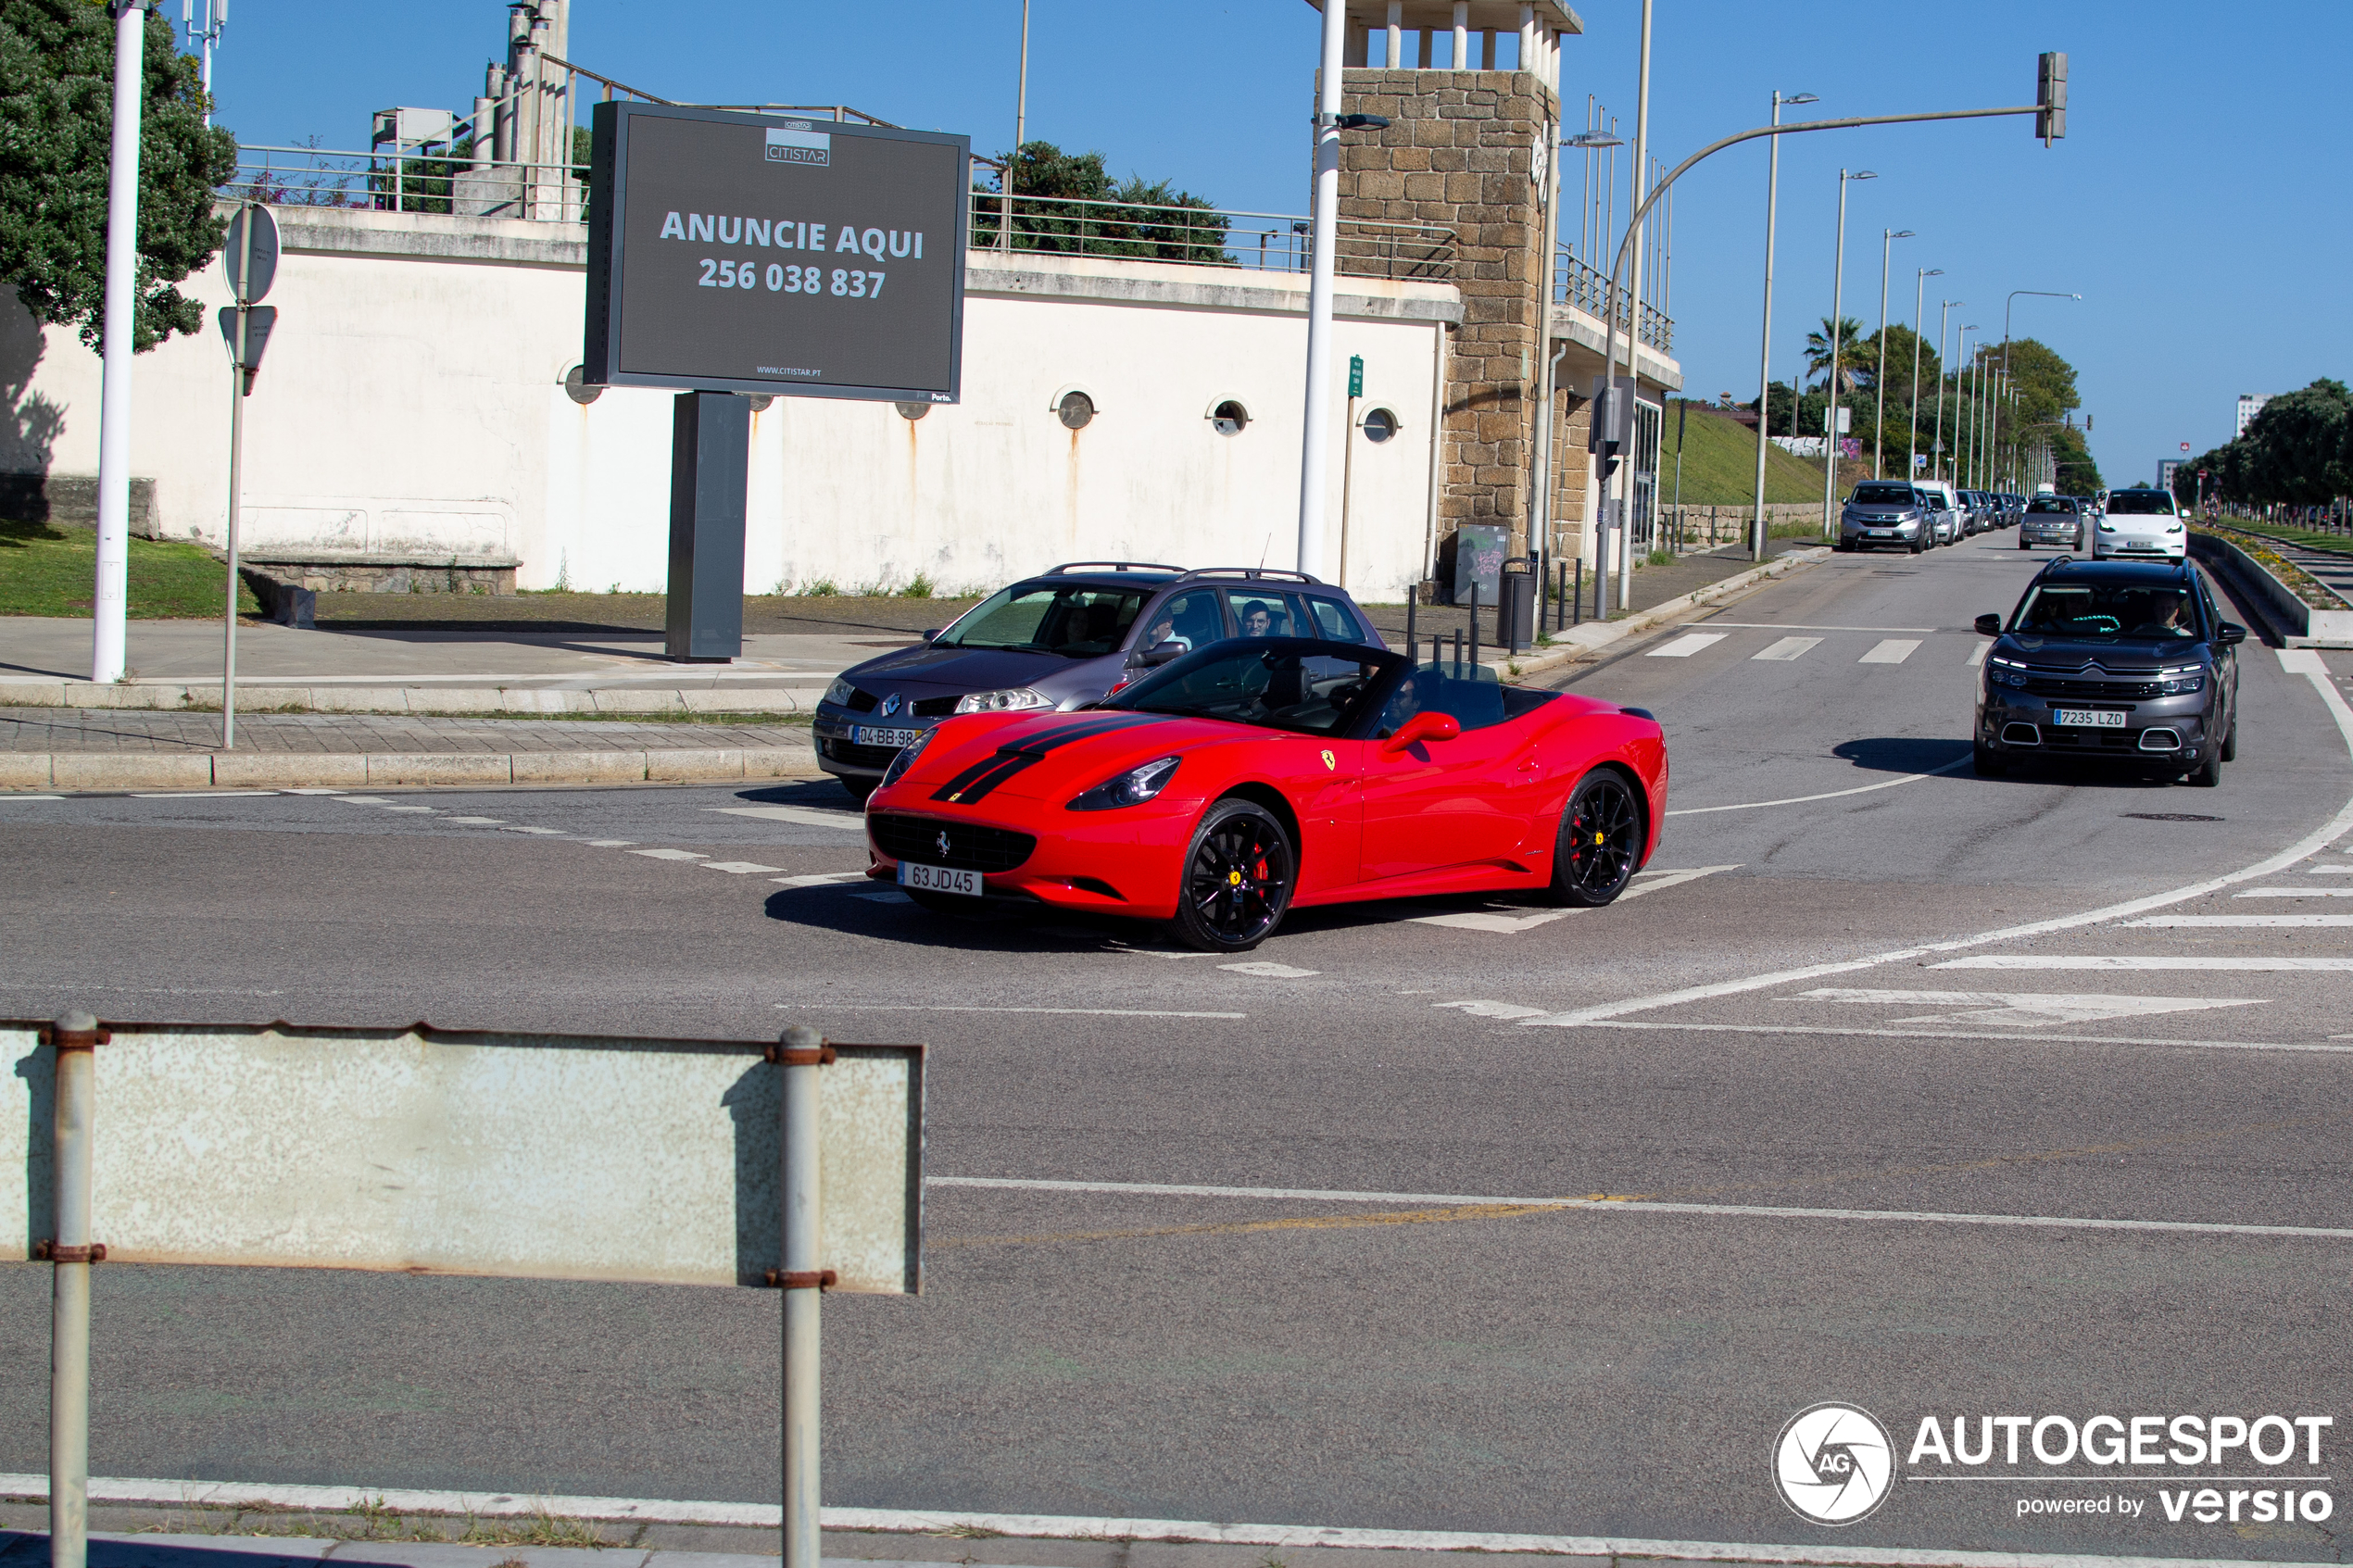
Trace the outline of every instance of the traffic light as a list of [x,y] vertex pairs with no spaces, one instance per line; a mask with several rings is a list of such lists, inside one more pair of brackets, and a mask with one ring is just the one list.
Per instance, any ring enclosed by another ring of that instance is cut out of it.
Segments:
[[2037,106],[2035,133],[2046,145],[2066,134],[2068,57],[2064,52],[2047,52],[2039,56]]

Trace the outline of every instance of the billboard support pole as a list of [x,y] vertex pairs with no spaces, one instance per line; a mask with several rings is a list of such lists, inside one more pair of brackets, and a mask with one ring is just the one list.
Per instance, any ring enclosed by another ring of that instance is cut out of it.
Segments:
[[785,1287],[783,1316],[783,1568],[821,1568],[821,1321],[823,1286],[830,1277],[821,1269],[822,1198],[820,1140],[823,1066],[834,1057],[818,1030],[803,1025],[785,1030],[777,1055],[783,1071],[782,1117],[783,1271],[779,1283]]
[[666,611],[666,656],[675,662],[727,662],[741,655],[750,407],[748,399],[724,392],[684,392],[674,398],[671,529]]
[[85,1013],[69,1012],[48,1031],[54,1063],[54,1238],[42,1249],[53,1263],[53,1324],[49,1489],[50,1560],[52,1568],[86,1568],[89,1426],[90,1267],[105,1249],[92,1247],[91,1137],[94,1087],[93,1047],[103,1036],[95,1019]]

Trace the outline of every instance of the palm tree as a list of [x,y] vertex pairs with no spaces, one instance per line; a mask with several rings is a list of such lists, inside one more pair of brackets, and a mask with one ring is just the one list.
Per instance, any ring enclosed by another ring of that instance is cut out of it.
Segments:
[[[1862,324],[1857,318],[1842,318],[1837,326],[1840,386],[1843,391],[1853,392],[1856,382],[1856,370],[1869,357],[1861,350]],[[1821,321],[1822,331],[1809,332],[1806,340],[1808,374],[1823,376],[1828,386],[1827,372],[1832,364],[1830,345],[1831,320],[1825,317]]]

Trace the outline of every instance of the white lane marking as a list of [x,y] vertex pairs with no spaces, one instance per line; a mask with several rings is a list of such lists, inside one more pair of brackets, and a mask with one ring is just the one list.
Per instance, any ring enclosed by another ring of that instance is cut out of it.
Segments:
[[706,859],[708,856],[698,853],[672,848],[654,848],[650,849],[632,849],[631,854],[660,859],[689,861]]
[[234,789],[231,790],[150,792],[132,792],[133,798],[204,798],[273,796],[280,792],[272,789]]
[[1918,782],[1922,779],[1948,774],[1972,765],[1973,758],[1965,756],[1937,768],[1866,785],[1801,797],[1716,807],[1674,809],[1665,814],[1669,817],[1751,809],[1812,802],[1868,793]]
[[1712,619],[1700,623],[1706,626],[1785,631],[1814,631],[1881,633],[1916,633],[1925,634],[1933,633],[1936,628],[1897,627],[1868,627],[1835,625],[1818,625],[1796,623],[1756,623],[1730,622]]
[[2353,865],[2342,864],[2327,864],[2308,868],[2308,874],[2353,874]]
[[1967,668],[1975,669],[1982,666],[1992,646],[1990,642],[1981,640],[1971,652],[1966,663]]
[[831,873],[818,873],[776,877],[771,880],[787,887],[801,888],[861,882],[868,879],[862,871]]
[[342,796],[345,792],[339,789],[322,786],[288,786],[277,792],[287,795],[301,796],[333,797]]
[[1638,873],[1630,885],[1620,894],[1617,903],[1711,875],[1740,869],[1739,863],[1692,868],[1648,870]]
[[2191,957],[2099,955],[2092,956],[1982,955],[1930,965],[1936,970],[2259,972],[2353,972],[2353,958],[2316,957]]
[[1922,645],[1919,639],[1884,639],[1858,659],[1857,663],[1875,664],[1901,664]]
[[635,841],[608,840],[601,840],[585,841],[588,847],[629,847]]
[[[1819,1025],[1797,1022],[1780,1024],[1688,1023],[1615,1019],[1596,1021],[1582,1027],[1623,1030],[1958,1041],[2001,1041],[2013,1044],[2021,1037],[2013,1030],[1995,1032],[1969,1030]],[[2258,1041],[2120,1036],[2096,1035],[2040,1033],[2032,1036],[2036,1043],[2262,1052],[2300,1052],[2353,1056],[2353,1047],[2302,1042]],[[2353,1038],[2347,1035],[2331,1035],[2331,1039]]]
[[1751,657],[1751,661],[1794,661],[1820,644],[1824,638],[1793,636],[1780,638]]
[[[1408,917],[1414,922],[1449,928],[1508,935],[1528,931],[1570,915],[1589,912],[1580,909],[1563,909],[1519,914],[1504,912],[1470,911],[1437,916]],[[1739,869],[1737,864],[1684,869],[1654,869],[1637,872],[1629,887],[1619,895],[1617,902],[1718,872]],[[1510,906],[1493,906],[1499,911]]]
[[1489,1000],[1462,1000],[1431,1004],[1434,1008],[1457,1010],[1470,1016],[1512,1020],[1542,1014],[1546,1010]]
[[2327,676],[2328,671],[2318,652],[2309,648],[2282,648],[2276,650],[2282,670],[2286,673]]
[[780,1010],[822,1007],[843,1010],[903,1010],[1081,1016],[1149,1017],[1228,1021],[1248,1019],[1249,1013],[1234,1011],[1195,1011],[1159,1010],[946,1004],[869,1004],[828,1000],[774,1004]]
[[423,806],[405,805],[388,805],[383,809],[390,812],[434,814],[434,809]]
[[340,795],[333,797],[339,803],[364,804],[381,806],[391,804],[386,798],[359,795]]
[[707,861],[703,862],[702,869],[707,869],[738,874],[765,873],[778,872],[781,868],[747,861]]
[[[826,1507],[819,1512],[823,1529],[937,1536],[976,1534],[1048,1539],[1183,1541],[1269,1548],[1312,1548],[1533,1554],[1573,1559],[1636,1558],[1694,1562],[1813,1563],[1836,1568],[2147,1568],[2156,1559],[2087,1555],[1704,1542],[1443,1531],[1430,1531]],[[728,1525],[775,1530],[781,1524],[781,1505],[669,1499],[445,1492],[365,1487],[133,1479],[92,1476],[88,1494],[94,1500],[344,1511],[373,1507],[406,1512],[505,1517],[526,1516]],[[46,1499],[45,1475],[0,1474],[0,1486],[10,1495]],[[2245,1568],[2238,1560],[2163,1559],[2164,1568]]]
[[447,819],[449,822],[474,825],[503,825],[506,820],[490,818],[485,816],[451,816]]
[[0,794],[0,802],[21,800],[36,800],[52,801],[65,799],[64,796],[54,794]]
[[501,830],[512,833],[539,835],[551,835],[562,834],[564,830],[546,827],[526,825],[504,825]]
[[1847,989],[1828,986],[1778,1000],[1820,1000],[1881,1005],[1964,1007],[1971,1010],[1927,1014],[1894,1021],[1899,1023],[1931,1022],[1968,1022],[2027,1027],[2262,1004],[2262,998],[2218,998],[2086,994],[2005,993],[1903,989]]
[[837,810],[783,805],[728,808],[704,808],[725,814],[789,822],[797,824],[863,832],[863,814],[854,810]]
[[[1697,1203],[1632,1198],[1478,1196],[1006,1178],[934,1176],[925,1178],[925,1185],[1057,1192],[1099,1192],[1117,1195],[1201,1197],[1275,1200],[1464,1207],[1504,1205],[1571,1209],[1619,1214],[1652,1212],[1730,1217],[1959,1223],[2007,1226],[2304,1236],[2334,1239],[2353,1238],[2353,1228],[2247,1224],[2221,1223],[1934,1211],[1881,1210]],[[1820,1561],[1808,1547],[1802,1562]],[[2003,1553],[2001,1562],[2017,1561]]]
[[2252,889],[2234,894],[2237,898],[2266,897],[2297,898],[2315,897],[2353,897],[2353,888],[2325,888],[2306,886],[2302,887],[2278,887]]
[[[2237,884],[2267,876],[2305,860],[2353,829],[2353,798],[2348,800],[2327,823],[2276,854],[2242,870],[2167,891],[2078,913],[1939,942],[1889,950],[1857,959],[1806,966],[1647,995],[1522,1022],[1519,1026],[1572,1027],[1632,1012],[1752,991],[1988,945],[2112,922],[2207,896]],[[2347,722],[2347,750],[2353,753],[2353,722]]]
[[2158,916],[2125,922],[2125,928],[2278,928],[2353,927],[2353,915],[2297,914],[2290,915]]
[[1687,658],[1725,639],[1724,633],[1691,633],[1664,646],[1648,651],[1647,658]]
[[1260,977],[1286,979],[1314,977],[1321,972],[1316,971],[1298,968],[1268,960],[1254,960],[1243,962],[1221,964],[1219,968],[1226,971]]

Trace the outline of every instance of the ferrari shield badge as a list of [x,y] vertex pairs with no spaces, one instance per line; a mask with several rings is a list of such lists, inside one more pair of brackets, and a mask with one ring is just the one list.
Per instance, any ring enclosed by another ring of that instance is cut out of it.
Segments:
[[1321,752],[1321,759],[1327,771],[1336,770],[1336,759],[1334,754],[1331,750],[1326,749]]

